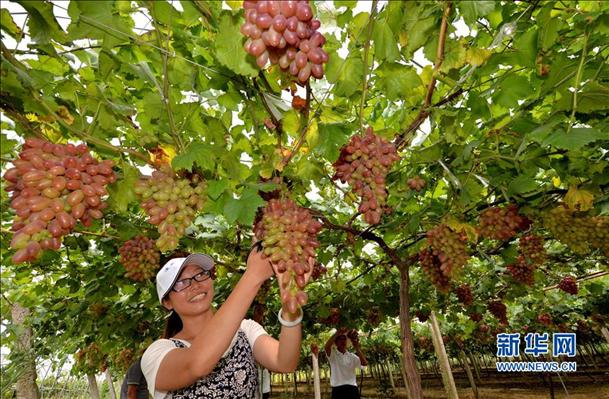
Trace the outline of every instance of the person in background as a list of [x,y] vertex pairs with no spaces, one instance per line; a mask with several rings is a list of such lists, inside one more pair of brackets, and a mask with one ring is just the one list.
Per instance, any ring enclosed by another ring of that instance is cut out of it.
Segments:
[[[361,349],[357,331],[353,329],[349,331],[343,327],[337,330],[333,336],[328,339],[325,346],[325,350],[330,366],[330,381],[332,389],[332,399],[359,399],[360,395],[356,380],[356,369],[367,365],[367,361]],[[350,340],[356,353],[347,351],[347,339]]]
[[120,399],[149,399],[148,392],[147,383],[141,369],[141,358],[138,358],[129,368],[123,381],[121,387]]

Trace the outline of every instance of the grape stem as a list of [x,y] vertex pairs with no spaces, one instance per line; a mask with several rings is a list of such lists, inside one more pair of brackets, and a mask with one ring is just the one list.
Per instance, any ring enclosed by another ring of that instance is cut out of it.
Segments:
[[307,80],[306,89],[306,103],[305,107],[303,111],[303,118],[305,123],[301,131],[300,137],[288,155],[283,158],[281,165],[280,170],[284,169],[293,157],[300,149],[305,140],[306,134],[311,124],[312,120],[313,119],[309,120],[309,116],[311,95],[311,88],[309,83]]
[[432,78],[429,84],[424,103],[419,113],[415,119],[411,124],[404,132],[397,136],[395,142],[396,148],[401,149],[406,143],[406,135],[411,132],[415,131],[427,118],[430,114],[430,107],[436,83],[436,78],[435,76],[440,68],[444,59],[444,54],[448,21],[448,18],[451,12],[452,6],[452,2],[447,0],[442,18],[435,61]]
[[369,72],[368,67],[368,58],[370,46],[370,42],[375,22],[375,18],[377,11],[377,6],[378,0],[373,0],[371,7],[370,18],[368,24],[368,28],[366,41],[364,45],[363,66],[363,83],[361,100],[360,105],[360,110],[359,114],[361,133],[365,132],[364,131],[364,124],[363,117],[364,107],[366,100],[368,77]]

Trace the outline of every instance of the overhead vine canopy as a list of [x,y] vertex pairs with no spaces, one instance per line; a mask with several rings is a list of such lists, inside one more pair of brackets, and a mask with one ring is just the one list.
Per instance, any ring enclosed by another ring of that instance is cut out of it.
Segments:
[[[295,75],[281,60],[262,69],[240,29],[249,17],[241,1],[17,1],[10,9],[2,8],[2,173],[16,166],[15,161],[25,149],[51,142],[61,158],[68,143],[87,145],[91,163],[111,166],[113,177],[99,183],[98,200],[60,224],[60,242],[49,239],[34,256],[14,257],[15,211],[9,193],[2,191],[3,300],[43,306],[34,319],[41,355],[74,352],[95,341],[112,357],[123,347],[138,348],[146,344],[133,341],[139,333],[150,339],[158,335],[160,317],[151,280],[130,281],[120,260],[119,247],[137,237],[131,248],[155,248],[144,243],[151,238],[163,252],[162,259],[174,251],[208,252],[217,258],[220,301],[236,278],[252,242],[255,217],[269,199],[288,196],[323,224],[316,261],[328,272],[308,286],[307,332],[327,328],[318,323],[340,308],[342,321],[361,328],[373,328],[367,318],[401,317],[405,346],[411,347],[410,310],[444,309],[469,339],[477,323],[469,315],[487,311],[486,301],[522,307],[523,301],[539,305],[529,309],[540,313],[550,301],[544,292],[565,301],[561,312],[598,313],[591,300],[607,293],[607,279],[583,285],[577,298],[556,290],[544,291],[567,276],[586,277],[607,270],[609,212],[609,4],[602,1],[311,2],[314,19],[318,18],[328,62],[321,53],[309,56]],[[469,283],[475,303],[466,307],[459,305],[454,287]],[[493,304],[484,317],[494,323],[517,322]],[[169,209],[170,198],[153,194],[171,186],[186,206]],[[374,144],[361,157],[364,170],[353,165],[358,140]],[[59,347],[51,344],[60,331],[72,338]],[[373,147],[396,153],[385,164]],[[313,38],[316,23],[308,23],[303,34]],[[308,67],[313,75],[307,81],[298,74]],[[278,307],[268,295],[266,307]],[[365,141],[368,127],[375,138]],[[162,222],[171,215],[172,228]]]

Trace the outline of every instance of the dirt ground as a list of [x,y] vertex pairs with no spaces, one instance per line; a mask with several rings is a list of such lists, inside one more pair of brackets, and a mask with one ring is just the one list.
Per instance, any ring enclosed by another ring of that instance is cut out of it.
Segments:
[[[541,386],[522,389],[516,388],[479,388],[479,399],[542,399],[550,398],[549,390],[541,384]],[[562,387],[555,387],[555,399],[609,399],[609,383],[603,386],[588,386],[572,388],[568,388],[568,397]],[[283,393],[276,391],[271,394],[270,398],[275,399],[286,399],[291,398],[298,399],[313,398],[313,392],[301,392],[296,396],[292,396],[292,392],[287,393]],[[432,388],[423,390],[425,398],[434,399],[446,398],[446,394],[443,389]],[[365,389],[361,399],[375,398],[373,399],[392,398],[381,394],[376,389]],[[460,399],[475,399],[470,387],[465,389],[458,389],[458,394]],[[407,397],[404,388],[398,388],[397,396],[391,397],[397,399],[406,399]],[[330,395],[329,391],[322,391],[322,399],[329,399]]]

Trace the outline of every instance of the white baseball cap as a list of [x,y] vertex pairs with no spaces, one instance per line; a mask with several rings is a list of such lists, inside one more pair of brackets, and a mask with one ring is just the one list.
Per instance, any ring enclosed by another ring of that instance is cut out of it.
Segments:
[[167,295],[177,280],[183,268],[187,265],[194,264],[202,268],[207,271],[211,270],[214,266],[214,260],[209,255],[197,253],[194,253],[185,258],[184,257],[172,259],[165,263],[165,264],[156,275],[156,287],[159,300],[162,303],[163,298]]

